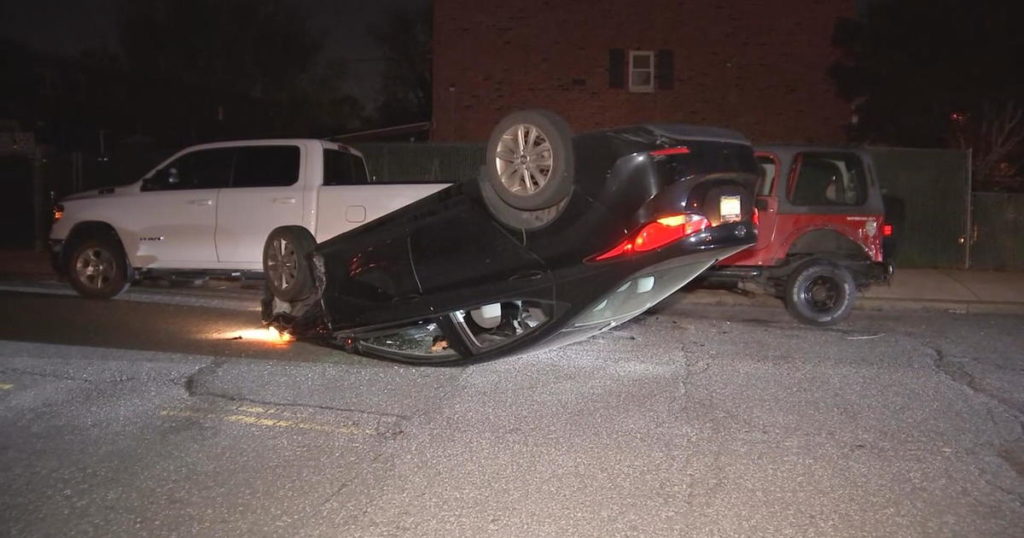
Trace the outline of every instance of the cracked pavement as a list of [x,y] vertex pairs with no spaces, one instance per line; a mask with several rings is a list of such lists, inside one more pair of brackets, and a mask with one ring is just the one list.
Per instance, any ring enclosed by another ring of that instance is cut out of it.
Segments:
[[[175,320],[157,337],[81,335],[47,341],[24,319],[0,328],[0,510],[3,535],[394,536],[566,535],[723,536],[1019,536],[1024,524],[1024,335],[1020,317],[917,313],[859,313],[837,329],[813,329],[793,323],[780,309],[697,306],[649,315],[578,345],[460,368],[413,367],[365,359],[298,343],[285,349],[187,341],[190,323],[230,325],[227,314],[176,306],[164,313],[152,305],[112,306],[113,326],[134,327],[135,319],[163,315]],[[94,308],[97,303],[78,301],[60,309]],[[46,315],[74,324],[59,312]]]

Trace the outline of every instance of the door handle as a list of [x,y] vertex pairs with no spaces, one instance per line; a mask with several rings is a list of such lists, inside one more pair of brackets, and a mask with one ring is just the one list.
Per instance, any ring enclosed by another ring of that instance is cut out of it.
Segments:
[[274,198],[272,201],[277,204],[295,204],[297,200],[293,197],[284,197],[282,198]]
[[188,203],[192,205],[203,206],[211,206],[214,202],[210,199],[198,199],[194,200],[189,200]]

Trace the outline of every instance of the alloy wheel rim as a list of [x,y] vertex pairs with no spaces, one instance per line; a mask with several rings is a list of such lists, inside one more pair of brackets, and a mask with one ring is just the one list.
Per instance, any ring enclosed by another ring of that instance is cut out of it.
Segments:
[[282,238],[277,238],[271,244],[271,248],[267,258],[267,271],[271,280],[278,289],[284,290],[289,288],[294,282],[297,274],[298,258],[294,248],[290,242]]
[[115,276],[116,265],[112,254],[101,248],[91,248],[82,252],[76,260],[75,270],[78,281],[90,288],[99,290],[108,286]]
[[531,195],[544,187],[550,179],[554,164],[553,150],[547,135],[538,126],[523,123],[515,125],[506,130],[500,138],[495,155],[495,163],[500,181],[509,192],[523,196]]

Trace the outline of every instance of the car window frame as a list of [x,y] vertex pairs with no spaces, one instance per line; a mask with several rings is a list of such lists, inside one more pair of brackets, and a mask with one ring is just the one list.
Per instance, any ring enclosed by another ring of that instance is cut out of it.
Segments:
[[[233,159],[232,173],[228,185],[223,188],[237,189],[252,188],[258,189],[290,187],[296,185],[301,178],[302,158],[302,147],[296,144],[253,144],[234,147],[235,153]],[[252,151],[265,150],[271,148],[285,148],[294,149],[295,153],[294,174],[294,178],[290,183],[267,184],[251,184],[241,185],[237,184],[239,166],[245,152]]]
[[[857,152],[847,151],[812,151],[799,151],[793,156],[792,161],[787,179],[786,200],[790,206],[803,208],[812,207],[820,207],[841,209],[863,206],[868,200],[870,187],[867,166],[864,159]],[[852,177],[858,182],[858,194],[857,199],[851,202],[840,202],[822,197],[822,201],[817,203],[804,203],[795,201],[794,196],[797,192],[799,181],[808,156],[828,162],[843,161],[845,170],[839,170],[845,173],[842,177],[845,188],[848,179]],[[856,160],[857,167],[848,167],[849,159]]]
[[[236,147],[214,147],[212,148],[199,148],[187,151],[176,156],[141,181],[140,192],[155,192],[197,190],[211,190],[224,188],[231,184],[234,173]],[[177,163],[203,153],[216,153],[228,153],[230,161],[227,171],[226,178],[221,184],[211,185],[180,187],[172,187],[168,181],[156,179],[165,174]]]

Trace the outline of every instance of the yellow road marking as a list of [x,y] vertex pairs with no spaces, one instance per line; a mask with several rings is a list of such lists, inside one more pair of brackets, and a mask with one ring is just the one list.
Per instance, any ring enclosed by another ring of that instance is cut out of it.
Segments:
[[[300,430],[350,434],[362,434],[373,435],[382,433],[375,429],[362,427],[352,424],[333,425],[304,420],[297,420],[273,418],[246,415],[229,412],[212,412],[196,411],[185,409],[165,409],[160,412],[160,416],[218,419],[228,422],[266,427],[295,429]],[[237,406],[233,410],[257,413],[273,413],[290,414],[282,411],[251,406]]]
[[9,390],[13,388],[14,386],[13,384],[5,383],[0,383],[0,390]]

